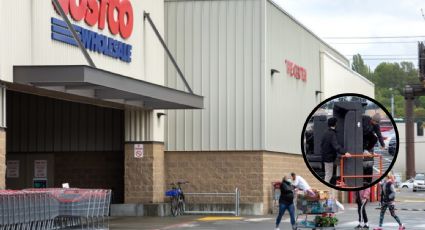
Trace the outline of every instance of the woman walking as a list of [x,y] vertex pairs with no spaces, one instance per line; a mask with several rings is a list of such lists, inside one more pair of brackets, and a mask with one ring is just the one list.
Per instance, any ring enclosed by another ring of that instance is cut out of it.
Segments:
[[369,229],[367,213],[366,212],[366,206],[370,198],[370,188],[366,188],[366,189],[358,191],[356,191],[356,201],[358,208],[359,223],[357,227],[354,229]]
[[279,226],[282,218],[286,210],[288,210],[290,216],[290,220],[293,230],[295,227],[295,216],[294,197],[294,193],[292,184],[289,182],[287,176],[283,177],[282,182],[280,187],[281,193],[279,200],[279,213],[276,220],[276,230],[279,230]]
[[405,227],[401,222],[399,218],[395,213],[395,193],[396,195],[394,184],[394,177],[391,172],[389,173],[388,173],[386,182],[382,183],[381,188],[381,210],[380,214],[379,227],[378,227],[373,230],[383,230],[382,226],[386,210],[389,209],[391,216],[396,220],[399,225],[399,230],[403,230],[406,228]]

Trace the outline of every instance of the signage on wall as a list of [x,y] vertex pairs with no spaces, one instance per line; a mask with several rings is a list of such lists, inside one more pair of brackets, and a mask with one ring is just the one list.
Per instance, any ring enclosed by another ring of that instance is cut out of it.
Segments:
[[134,157],[137,158],[143,158],[144,154],[144,148],[143,144],[135,144],[134,147]]
[[[114,36],[119,34],[121,38],[126,39],[130,37],[133,31],[133,21],[134,19],[132,6],[130,0],[58,0],[66,15],[70,14],[72,19],[77,22],[84,20],[87,25],[91,27],[97,26],[98,29],[102,31],[107,26],[110,33]],[[131,59],[132,46],[129,44],[82,27],[73,24],[74,27],[86,49],[129,63]],[[74,46],[78,46],[64,21],[51,17],[51,36],[53,40],[63,42]]]
[[288,76],[293,77],[297,79],[299,79],[305,82],[307,81],[307,73],[306,69],[296,64],[291,61],[285,59],[286,71],[288,75]]
[[9,178],[19,178],[19,168],[20,164],[19,160],[8,160],[6,164],[6,177]]
[[34,163],[34,178],[47,178],[47,160],[35,160]]

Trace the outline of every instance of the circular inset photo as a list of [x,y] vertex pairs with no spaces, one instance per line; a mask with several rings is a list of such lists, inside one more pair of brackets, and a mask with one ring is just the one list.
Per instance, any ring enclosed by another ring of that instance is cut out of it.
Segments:
[[366,96],[358,94],[340,94],[323,101],[313,110],[307,118],[304,125],[301,140],[302,151],[305,162],[313,175],[326,185],[338,190],[351,191],[364,189],[374,185],[384,178],[391,169],[397,157],[399,144],[399,138],[397,128],[391,115],[379,102]]

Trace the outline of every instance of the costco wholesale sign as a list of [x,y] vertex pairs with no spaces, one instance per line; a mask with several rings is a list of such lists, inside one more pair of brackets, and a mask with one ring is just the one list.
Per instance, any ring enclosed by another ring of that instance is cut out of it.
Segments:
[[[70,15],[73,20],[77,22],[84,20],[87,25],[91,27],[97,26],[98,30],[104,30],[107,26],[110,33],[115,36],[119,34],[123,40],[130,37],[133,31],[133,25],[134,19],[132,6],[130,0],[58,0],[66,15]],[[132,46],[128,44],[85,28],[75,25],[73,25],[81,40],[86,49],[126,62],[131,62],[131,56]],[[52,39],[58,41],[66,43],[74,46],[78,46],[67,27],[65,22],[55,18],[51,18],[51,31]]]

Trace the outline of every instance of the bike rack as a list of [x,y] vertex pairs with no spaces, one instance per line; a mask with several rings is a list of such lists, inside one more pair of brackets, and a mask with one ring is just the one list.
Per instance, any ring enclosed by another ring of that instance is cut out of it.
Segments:
[[223,193],[217,193],[219,192],[211,193],[212,192],[208,193],[209,192],[204,193],[198,192],[200,193],[184,193],[185,196],[212,196],[231,197],[235,196],[234,197],[235,204],[234,209],[233,211],[202,211],[200,210],[184,211],[185,214],[231,214],[237,216],[241,215],[240,214],[240,190],[237,188],[235,188],[235,192]]

